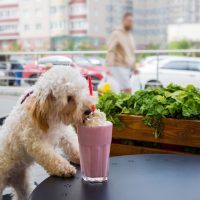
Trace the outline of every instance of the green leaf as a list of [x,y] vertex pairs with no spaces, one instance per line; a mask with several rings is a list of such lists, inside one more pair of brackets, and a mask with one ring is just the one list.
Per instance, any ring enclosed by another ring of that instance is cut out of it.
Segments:
[[165,88],[156,88],[137,91],[134,95],[120,94],[120,95],[113,93],[107,93],[100,97],[99,97],[98,101],[97,108],[106,113],[108,120],[112,121],[116,126],[123,126],[118,115],[123,113],[129,115],[141,115],[148,118],[146,125],[155,128],[155,135],[157,136],[162,133],[161,123],[161,119],[164,118],[190,119],[200,119],[200,89],[196,88],[192,85],[188,85],[188,86],[184,88],[180,86],[174,84],[170,84]]

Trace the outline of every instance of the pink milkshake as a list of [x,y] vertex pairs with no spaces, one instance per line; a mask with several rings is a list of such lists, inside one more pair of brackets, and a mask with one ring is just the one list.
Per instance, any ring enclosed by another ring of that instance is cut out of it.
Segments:
[[97,126],[91,126],[93,127],[79,125],[78,128],[78,135],[80,151],[81,163],[81,168],[82,176],[85,181],[96,182],[102,182],[107,180],[108,178],[109,164],[109,160],[110,148],[112,137],[112,128],[113,126],[111,122],[107,122],[103,125]]

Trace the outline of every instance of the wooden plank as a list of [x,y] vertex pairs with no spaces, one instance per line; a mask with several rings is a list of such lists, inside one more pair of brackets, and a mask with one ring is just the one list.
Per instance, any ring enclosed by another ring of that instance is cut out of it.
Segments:
[[114,127],[113,136],[113,138],[120,139],[118,138],[125,139],[144,141],[162,143],[168,144],[179,145],[195,147],[200,147],[200,121],[196,120],[187,120],[169,119],[165,119],[163,120],[164,126],[163,132],[161,136],[160,137],[156,139],[154,136],[154,129],[148,127],[144,125],[143,121],[143,117],[139,116],[134,116],[122,115],[121,118],[122,122],[125,124],[125,128],[121,129]]
[[183,152],[182,152],[166,150],[162,149],[150,148],[138,146],[132,146],[120,144],[115,144],[114,142],[111,146],[111,155],[114,156],[128,155],[141,154],[187,154]]

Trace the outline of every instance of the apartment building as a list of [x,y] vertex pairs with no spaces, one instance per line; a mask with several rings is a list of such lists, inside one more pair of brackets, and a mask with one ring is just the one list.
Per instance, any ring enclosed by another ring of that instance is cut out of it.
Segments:
[[91,12],[89,13],[88,22],[90,25],[88,28],[88,34],[101,37],[102,36],[107,38],[110,34],[113,29],[121,24],[122,17],[124,13],[129,12],[133,13],[133,5],[132,0],[117,0],[119,1],[111,0],[105,0],[100,2],[102,3],[96,3],[99,1],[96,0],[92,1],[88,1],[88,6],[91,11],[93,10],[96,12]]
[[15,0],[2,0],[0,3],[0,48],[9,50],[10,44],[11,44],[19,39],[19,5],[17,1]]
[[50,3],[49,12],[50,12],[49,14],[50,32],[50,37],[62,36],[67,34],[68,32],[69,34],[68,19],[69,13],[68,4],[68,0],[50,0],[49,5]]
[[[64,31],[70,36],[77,37],[86,37],[102,39],[108,38],[113,28],[121,23],[122,15],[126,12],[134,12],[135,24],[134,32],[136,43],[139,48],[144,48],[150,44],[158,45],[162,48],[165,48],[167,45],[168,31],[168,27],[170,24],[191,23],[200,23],[200,0],[138,0],[91,0],[68,0],[68,12],[66,16],[68,26],[68,30]],[[58,39],[62,37],[57,37]]]
[[70,0],[68,3],[69,13],[68,17],[69,21],[69,34],[73,36],[83,36],[87,35],[88,27],[88,16],[89,12],[88,8],[88,4],[86,0]]
[[200,0],[176,0],[173,2],[173,6],[171,9],[170,19],[170,23],[167,28],[168,32],[167,31],[168,38],[168,42],[175,41],[173,40],[178,40],[187,39],[195,42],[196,41],[200,41]]
[[[68,33],[67,35],[72,37],[76,39],[76,43],[84,40],[86,42],[90,40],[93,44],[98,46],[101,43],[105,43],[105,39],[109,36],[113,28],[120,24],[122,16],[125,12],[133,12],[133,7],[132,0],[117,0],[119,1],[111,0],[68,0],[68,12],[66,17],[68,24]],[[54,41],[60,41],[56,43],[58,44],[53,45],[55,49],[59,49],[60,44],[65,42],[61,41],[66,41],[66,37],[61,36],[59,37],[53,37]]]
[[154,0],[134,0],[133,4],[134,4],[135,29],[135,31],[134,29],[135,37],[135,38],[139,47],[139,48],[143,48],[148,45],[151,44],[158,44],[164,47],[167,36],[166,37],[167,32],[166,28],[168,24],[169,16],[169,6],[170,8],[169,0],[156,1]]
[[16,42],[25,50],[31,50],[50,49],[52,46],[52,41],[60,41],[59,45],[55,45],[55,49],[62,49],[68,37],[81,38],[85,37],[94,39],[98,43],[99,40],[104,41],[111,32],[113,28],[121,22],[121,17],[126,11],[133,12],[133,7],[132,0],[101,0],[101,3],[97,0],[2,0],[0,3],[0,46],[8,48],[12,43]]
[[161,48],[165,48],[167,44],[167,32],[169,24],[200,23],[200,0],[157,0],[159,1],[151,0],[77,0],[0,0],[0,49],[9,49],[12,44],[17,42],[24,50],[63,49],[67,44],[69,37],[84,41],[89,37],[97,46],[99,42],[105,41],[111,33],[112,29],[121,23],[122,15],[126,12],[133,12],[134,14],[135,25],[134,32],[136,43],[139,48],[143,48],[150,44],[158,44]]
[[184,23],[195,23],[200,22],[200,0],[174,0],[172,3],[170,17],[170,22],[173,23],[179,23],[177,24]]
[[19,31],[20,35],[19,42],[22,47],[22,49],[31,50],[31,51],[37,49],[46,49],[50,48],[50,34],[49,17],[50,19],[49,12],[49,0],[19,0]]
[[135,36],[137,44],[140,48],[144,48],[146,46],[150,44],[156,44],[163,48],[167,47],[168,31],[168,26],[172,24],[176,24],[181,25],[181,24],[200,23],[200,0],[157,0],[159,1],[151,0],[133,0],[134,9],[135,23]]
[[69,12],[70,28],[70,34],[75,36],[82,35],[87,35],[97,37],[103,37],[107,36],[116,25],[120,24],[122,15],[126,12],[133,12],[133,7],[132,0],[117,0],[119,1],[111,0],[101,0],[101,3],[97,0],[72,0],[69,2],[69,6],[70,14]]

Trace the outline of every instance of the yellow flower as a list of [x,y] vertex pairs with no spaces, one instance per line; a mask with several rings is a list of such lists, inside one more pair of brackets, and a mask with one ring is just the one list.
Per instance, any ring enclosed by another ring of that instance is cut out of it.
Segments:
[[101,89],[101,92],[106,93],[111,92],[111,87],[109,83],[105,83]]

